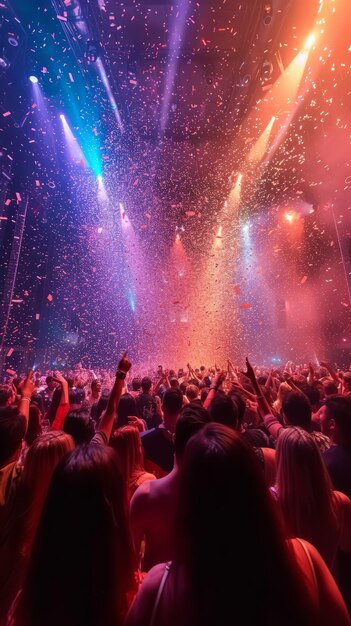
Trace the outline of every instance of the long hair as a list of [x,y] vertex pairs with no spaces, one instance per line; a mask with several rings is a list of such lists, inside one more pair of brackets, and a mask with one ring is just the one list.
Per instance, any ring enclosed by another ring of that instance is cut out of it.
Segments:
[[114,431],[110,441],[110,446],[117,452],[123,477],[126,483],[129,487],[137,475],[145,472],[143,458],[142,447],[139,432],[137,428],[132,426],[125,426]]
[[121,624],[128,607],[127,593],[134,591],[134,556],[128,524],[124,484],[114,450],[96,445],[87,445],[76,449],[62,459],[55,470],[44,507],[32,553],[27,575],[15,615],[15,624],[23,626],[63,626],[117,626]]
[[43,434],[34,441],[28,450],[25,461],[21,479],[20,492],[21,504],[26,508],[25,515],[26,519],[25,528],[24,539],[22,547],[22,552],[26,557],[30,552],[50,483],[53,473],[57,465],[63,456],[74,448],[74,443],[71,436],[61,431],[54,431]]
[[183,619],[183,623],[199,626],[236,624],[240,626],[281,624],[293,626],[310,623],[306,617],[309,611],[305,605],[297,571],[275,511],[274,504],[265,484],[263,475],[254,452],[241,436],[225,426],[217,424],[207,424],[187,445],[180,473],[177,534],[178,542],[175,563],[175,576],[185,573],[184,589],[187,596],[182,605],[192,608]]
[[321,534],[327,536],[336,531],[337,523],[334,508],[334,499],[331,481],[323,461],[318,447],[312,436],[304,430],[298,427],[289,427],[281,431],[278,439],[276,455],[277,469],[277,489],[279,501],[287,524],[292,536],[301,537],[311,542],[320,550],[319,541]]

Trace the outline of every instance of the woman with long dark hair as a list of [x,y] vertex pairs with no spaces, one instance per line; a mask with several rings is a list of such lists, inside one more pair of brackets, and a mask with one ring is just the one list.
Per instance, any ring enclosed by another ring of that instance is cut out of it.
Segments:
[[340,492],[333,491],[332,484],[317,445],[312,436],[303,429],[296,427],[290,427],[281,431],[278,438],[276,458],[277,464],[277,480],[275,492],[291,536],[298,536],[312,543],[324,559],[336,579],[338,578],[337,557],[339,548],[348,553],[351,553],[351,502],[348,497]]
[[346,626],[350,624],[346,608],[334,581],[321,558],[312,546],[299,540],[286,541],[277,517],[273,500],[267,488],[255,454],[238,434],[222,425],[209,424],[187,444],[180,477],[177,532],[178,548],[173,562],[156,566],[148,574],[126,620],[126,626],[191,626],[223,626],[235,624],[241,626],[310,626],[321,625]]
[[115,451],[99,444],[77,448],[61,460],[54,473],[42,514],[28,569],[28,573],[10,623],[20,626],[99,626],[118,626],[122,624],[135,588],[135,561],[128,523],[125,488]]

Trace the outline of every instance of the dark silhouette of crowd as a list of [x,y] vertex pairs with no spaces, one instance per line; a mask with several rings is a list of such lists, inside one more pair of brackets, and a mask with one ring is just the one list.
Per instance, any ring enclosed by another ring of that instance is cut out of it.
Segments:
[[225,626],[233,624],[240,626],[350,626],[351,622],[351,372],[327,363],[297,365],[289,362],[281,369],[254,368],[247,359],[245,369],[228,360],[224,368],[188,365],[176,371],[157,366],[154,371],[137,371],[124,353],[115,372],[85,369],[79,363],[72,371],[32,371],[24,375],[5,374],[0,389],[0,626]]

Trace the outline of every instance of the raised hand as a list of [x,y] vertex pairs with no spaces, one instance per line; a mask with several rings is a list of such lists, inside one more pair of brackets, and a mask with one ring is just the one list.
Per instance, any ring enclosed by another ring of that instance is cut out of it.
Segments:
[[26,378],[20,383],[19,388],[20,395],[23,397],[30,398],[34,392],[35,390],[35,385],[32,379],[33,377],[33,370],[29,370]]
[[241,373],[245,376],[252,382],[256,382],[256,376],[253,368],[250,363],[248,359],[248,357],[246,357],[246,371]]
[[132,366],[132,364],[129,360],[127,356],[127,352],[124,352],[121,359],[120,360],[118,366],[118,370],[123,372],[126,373],[129,371]]

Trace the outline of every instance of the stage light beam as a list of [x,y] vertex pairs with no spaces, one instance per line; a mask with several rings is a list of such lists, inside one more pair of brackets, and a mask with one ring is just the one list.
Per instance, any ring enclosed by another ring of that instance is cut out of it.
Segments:
[[33,75],[29,76],[30,83],[31,81],[34,84],[38,83],[38,78],[36,76]]

